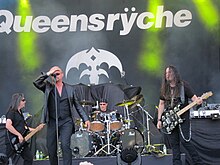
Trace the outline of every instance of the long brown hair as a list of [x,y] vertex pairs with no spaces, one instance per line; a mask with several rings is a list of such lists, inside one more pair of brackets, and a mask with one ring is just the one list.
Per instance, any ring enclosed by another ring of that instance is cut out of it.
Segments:
[[15,93],[14,95],[13,93],[8,109],[8,111],[12,111],[10,110],[14,111],[18,110],[18,107],[21,101],[24,97],[24,94],[22,93]]
[[174,88],[174,95],[175,97],[179,96],[180,92],[181,80],[180,75],[177,70],[175,66],[171,65],[169,65],[169,66],[165,68],[164,73],[163,80],[162,78],[161,92],[161,96],[162,96],[166,99],[168,99],[171,95],[171,90],[169,82],[166,79],[166,69],[168,69],[168,68],[173,71],[174,76],[174,80],[176,85]]

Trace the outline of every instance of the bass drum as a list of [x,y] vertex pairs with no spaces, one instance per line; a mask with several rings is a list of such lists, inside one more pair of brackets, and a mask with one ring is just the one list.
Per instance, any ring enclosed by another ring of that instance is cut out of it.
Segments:
[[111,143],[114,145],[118,143],[121,145],[121,149],[132,148],[133,148],[139,153],[141,153],[143,151],[144,147],[144,143],[143,136],[139,130],[135,129],[126,129],[124,130],[115,132],[112,136],[111,139]]
[[78,131],[74,134],[72,134],[71,138],[71,142],[70,147],[72,151],[72,155],[78,158],[81,157],[90,156],[103,146],[103,141],[101,137],[96,133],[92,132],[89,132],[84,130],[82,131]]

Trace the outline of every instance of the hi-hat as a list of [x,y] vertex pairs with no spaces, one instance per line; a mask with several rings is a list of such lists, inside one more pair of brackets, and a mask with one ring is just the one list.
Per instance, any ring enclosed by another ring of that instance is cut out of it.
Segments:
[[94,103],[90,101],[83,100],[79,102],[81,103],[79,104],[84,105],[94,105]]
[[133,100],[124,100],[124,101],[116,104],[116,106],[129,106],[135,103],[135,101]]

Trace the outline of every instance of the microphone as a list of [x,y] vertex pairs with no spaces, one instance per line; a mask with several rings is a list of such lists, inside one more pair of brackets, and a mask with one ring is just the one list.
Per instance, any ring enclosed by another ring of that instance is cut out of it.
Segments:
[[49,75],[56,78],[56,74],[52,73],[52,74]]

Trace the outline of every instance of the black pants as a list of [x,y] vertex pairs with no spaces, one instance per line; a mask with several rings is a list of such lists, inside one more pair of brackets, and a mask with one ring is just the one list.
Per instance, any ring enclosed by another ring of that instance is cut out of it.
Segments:
[[[71,117],[70,119],[62,121],[59,121],[59,127],[58,125],[59,134],[59,138],[61,143],[61,147],[63,159],[63,164],[66,165],[72,165],[72,152],[70,148],[70,141],[73,130],[73,124]],[[57,165],[58,163],[57,151],[56,130],[55,120],[50,120],[49,124],[48,122],[47,137],[47,145],[49,156],[50,164],[53,165]]]
[[[23,165],[32,165],[33,163],[33,155],[28,145],[25,145],[20,155],[23,159],[24,161],[23,160]],[[6,146],[6,150],[8,158],[10,157],[12,158],[14,157],[15,159],[15,154],[16,154],[12,149],[10,145],[11,144],[7,144]],[[13,162],[13,164],[15,163],[17,162]],[[14,161],[14,159],[11,160]]]
[[[188,141],[184,140],[180,132],[179,125],[176,126],[176,127],[168,137],[171,145],[171,147],[173,151],[173,165],[182,165],[181,158],[180,143],[185,147],[190,154],[191,157],[194,165],[203,165],[202,161],[196,150],[196,149],[192,143],[190,142],[192,141],[186,142]],[[182,123],[181,125],[181,129],[183,134],[185,138],[185,139],[189,139],[190,131],[190,122],[191,121],[187,120]]]

